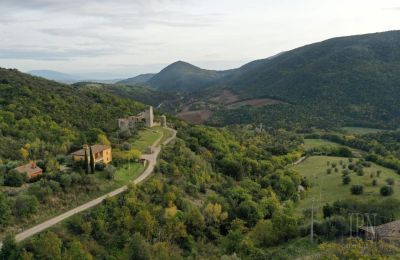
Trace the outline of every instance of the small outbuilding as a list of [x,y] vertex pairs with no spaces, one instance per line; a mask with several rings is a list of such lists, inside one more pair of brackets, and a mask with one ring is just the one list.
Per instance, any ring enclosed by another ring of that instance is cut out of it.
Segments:
[[14,169],[16,171],[23,174],[26,174],[29,179],[34,178],[43,174],[43,170],[39,167],[37,166],[35,162],[30,162],[30,163],[20,166]]

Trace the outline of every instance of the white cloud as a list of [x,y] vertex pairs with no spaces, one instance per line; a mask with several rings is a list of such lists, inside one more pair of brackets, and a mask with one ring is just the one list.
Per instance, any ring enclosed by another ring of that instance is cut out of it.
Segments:
[[42,69],[50,69],[73,73],[108,70],[132,76],[147,69],[153,72],[176,60],[185,60],[209,68],[222,69],[238,66],[242,62],[265,57],[309,43],[337,36],[400,29],[397,1],[346,0],[283,0],[279,1],[265,0],[204,0],[200,1],[192,0],[29,0],[20,1],[9,0],[0,0],[0,7],[2,14],[0,21],[0,66],[17,67],[23,70]]

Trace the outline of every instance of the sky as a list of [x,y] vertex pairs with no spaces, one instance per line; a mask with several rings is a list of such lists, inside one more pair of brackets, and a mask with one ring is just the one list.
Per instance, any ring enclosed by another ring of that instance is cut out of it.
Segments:
[[123,78],[149,72],[157,72],[167,65],[178,60],[182,60],[207,69],[216,69],[220,70],[238,67],[250,61],[268,57],[284,51],[333,37],[376,32],[400,29],[400,1],[386,0],[252,0],[0,0],[0,67],[17,68],[22,71],[47,69],[73,74],[90,74],[105,78]]

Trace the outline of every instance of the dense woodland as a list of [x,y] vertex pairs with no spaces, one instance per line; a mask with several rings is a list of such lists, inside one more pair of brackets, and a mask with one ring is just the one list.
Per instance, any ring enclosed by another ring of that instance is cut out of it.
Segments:
[[[126,99],[119,98],[101,91],[97,91],[90,89],[80,89],[20,73],[16,70],[0,69],[0,159],[9,160],[44,159],[49,156],[64,155],[87,142],[93,143],[98,141],[98,135],[110,133],[117,128],[116,119],[128,115],[135,114],[144,108],[142,104]],[[27,150],[28,154],[21,152],[21,148]]]
[[[148,181],[139,186],[132,186],[123,196],[108,199],[100,206],[89,212],[75,216],[62,227],[42,234],[24,243],[22,247],[9,240],[6,248],[18,248],[12,251],[29,258],[42,259],[59,259],[73,256],[85,259],[178,259],[188,257],[236,259],[239,257],[243,259],[289,259],[294,256],[276,247],[309,235],[309,212],[298,213],[295,207],[310,187],[309,181],[287,167],[301,156],[299,146],[302,142],[302,138],[295,134],[282,130],[259,133],[248,127],[235,127],[220,129],[202,126],[190,126],[177,121],[179,139],[171,146],[164,147],[156,172]],[[394,199],[382,201],[340,201],[324,206],[324,218],[315,223],[316,240],[327,241],[320,246],[325,257],[341,254],[361,254],[369,245],[355,239],[353,252],[347,252],[340,245],[330,241],[349,234],[351,227],[347,213],[357,211],[364,212],[378,208],[380,213],[379,223],[385,223],[399,214],[400,202]],[[377,255],[398,253],[395,248],[382,244],[379,249],[370,253]]]

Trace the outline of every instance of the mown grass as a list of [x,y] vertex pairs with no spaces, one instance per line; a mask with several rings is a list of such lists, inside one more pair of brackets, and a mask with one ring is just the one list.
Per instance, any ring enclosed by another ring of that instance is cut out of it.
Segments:
[[132,138],[130,141],[132,145],[132,148],[137,149],[143,153],[144,153],[148,152],[148,148],[151,146],[159,139],[163,136],[163,131],[161,127],[155,127],[151,128],[147,128],[139,132],[138,137]]
[[[310,207],[314,198],[315,202],[315,205],[322,207],[325,203],[351,198],[366,200],[371,199],[386,199],[380,195],[380,188],[384,185],[386,185],[386,178],[392,178],[395,180],[395,184],[393,185],[394,193],[391,197],[400,199],[400,176],[392,170],[388,169],[372,163],[371,167],[364,167],[365,176],[359,176],[355,173],[351,171],[350,176],[351,180],[350,184],[346,185],[342,184],[342,166],[339,164],[341,160],[346,166],[349,163],[348,158],[323,156],[313,156],[308,158],[303,162],[293,167],[293,169],[297,171],[303,176],[307,177],[312,186],[306,193],[306,197],[299,202],[299,211]],[[359,184],[364,185],[364,193],[361,195],[352,195],[350,192],[350,187],[355,184]],[[327,165],[328,161],[337,163],[339,172],[326,173]],[[372,185],[371,173],[378,182],[377,186]],[[380,177],[375,176],[379,169],[381,172]]]

